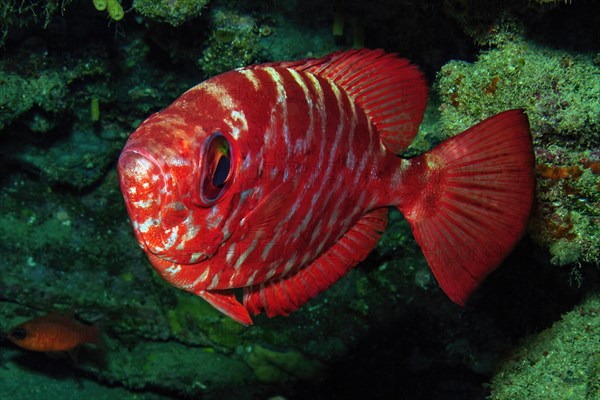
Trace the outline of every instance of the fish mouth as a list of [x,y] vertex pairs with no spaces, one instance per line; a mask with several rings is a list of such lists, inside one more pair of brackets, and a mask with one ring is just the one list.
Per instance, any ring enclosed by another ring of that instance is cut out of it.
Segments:
[[118,167],[120,186],[133,227],[138,241],[143,248],[153,252],[159,253],[162,248],[161,224],[160,217],[163,201],[162,194],[166,192],[166,184],[163,171],[156,159],[150,153],[134,150],[127,150],[122,152],[119,158]]

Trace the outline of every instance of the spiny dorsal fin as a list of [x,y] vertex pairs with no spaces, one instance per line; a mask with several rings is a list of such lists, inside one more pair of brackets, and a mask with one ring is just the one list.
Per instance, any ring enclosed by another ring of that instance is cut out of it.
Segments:
[[427,99],[427,86],[423,74],[407,60],[381,50],[360,49],[336,52],[321,58],[256,65],[250,68],[275,67],[292,68],[296,70],[308,72],[333,81],[361,106],[377,128],[382,141],[386,148],[396,154],[403,153],[416,135],[425,110]]

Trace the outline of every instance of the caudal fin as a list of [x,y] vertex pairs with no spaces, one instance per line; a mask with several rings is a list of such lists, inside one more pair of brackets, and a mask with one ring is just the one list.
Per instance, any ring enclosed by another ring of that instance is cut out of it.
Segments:
[[532,204],[535,184],[532,144],[528,120],[521,110],[509,110],[494,116],[447,140],[427,153],[410,160],[409,166],[403,171],[404,181],[404,197],[400,202],[399,207],[411,225],[414,235],[443,291],[456,303],[463,305],[470,294],[488,274],[494,270],[512,249],[524,231]]

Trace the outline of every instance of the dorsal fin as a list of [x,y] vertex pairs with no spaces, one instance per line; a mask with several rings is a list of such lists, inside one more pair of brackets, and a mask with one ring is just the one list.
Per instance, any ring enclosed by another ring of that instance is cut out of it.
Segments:
[[361,106],[377,128],[382,141],[386,148],[396,154],[403,153],[416,135],[424,114],[427,100],[427,86],[423,74],[407,60],[381,50],[360,49],[336,52],[321,58],[256,65],[250,68],[258,68],[267,66],[290,68],[311,73],[333,81]]

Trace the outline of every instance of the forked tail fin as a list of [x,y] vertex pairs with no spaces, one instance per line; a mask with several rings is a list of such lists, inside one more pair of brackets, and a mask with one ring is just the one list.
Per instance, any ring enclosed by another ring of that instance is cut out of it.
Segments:
[[456,303],[463,305],[470,294],[488,274],[492,272],[508,254],[524,232],[532,204],[535,184],[532,144],[528,120],[521,110],[509,110],[496,115],[447,140],[428,152],[411,160],[402,172],[404,183],[399,208],[411,225],[414,235],[443,291]]

